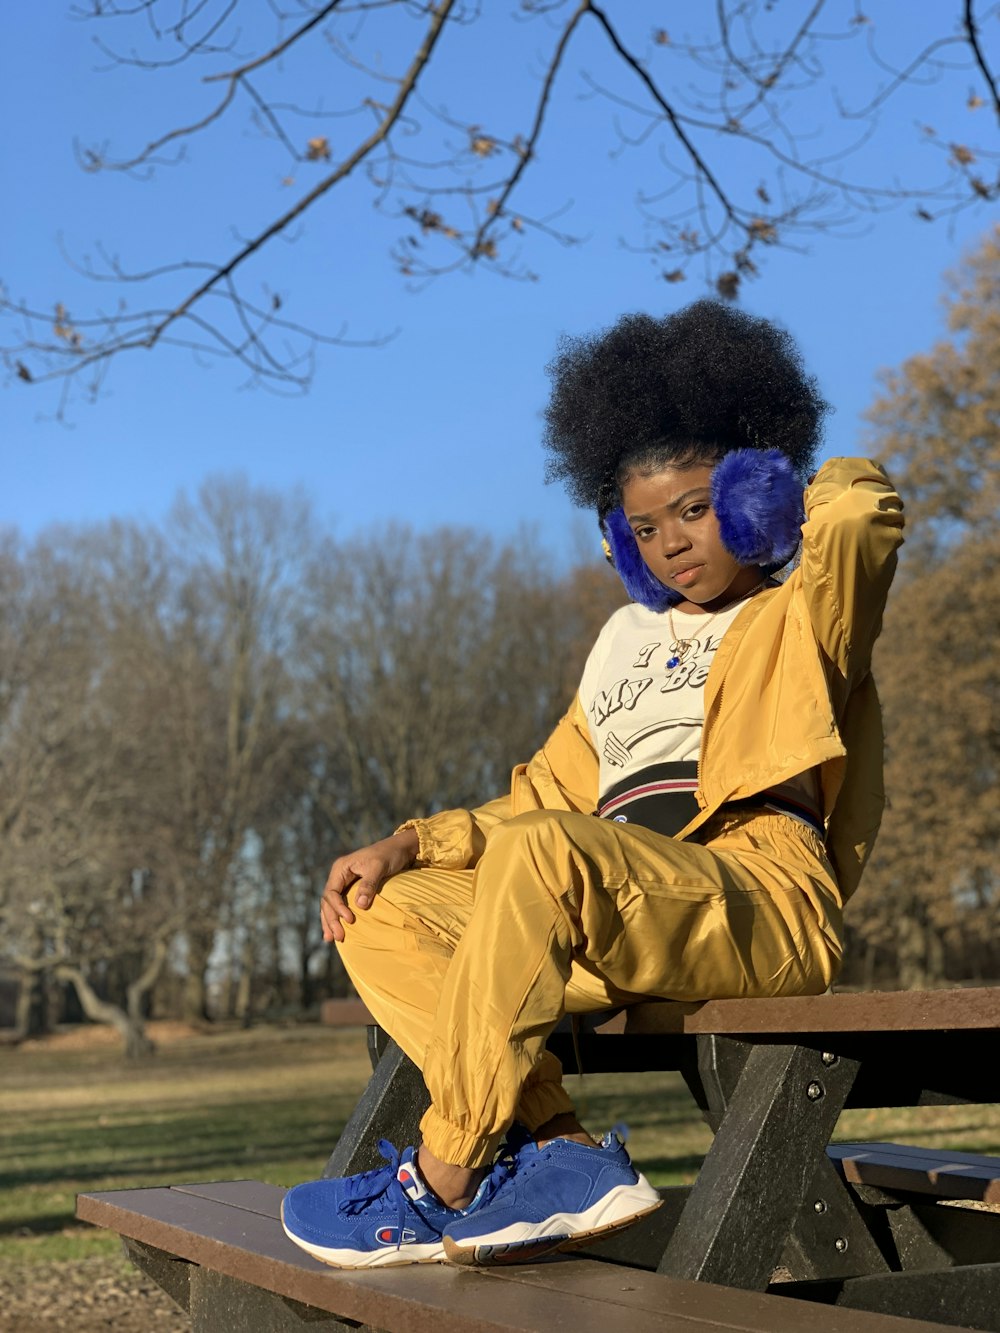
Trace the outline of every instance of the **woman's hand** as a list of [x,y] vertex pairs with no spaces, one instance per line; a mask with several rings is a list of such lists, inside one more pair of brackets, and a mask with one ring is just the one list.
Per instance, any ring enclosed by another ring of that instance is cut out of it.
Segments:
[[330,871],[321,903],[321,917],[324,940],[342,942],[345,937],[344,923],[354,924],[355,916],[347,901],[348,890],[353,889],[351,896],[354,907],[366,911],[388,877],[410,868],[414,864],[418,851],[418,838],[415,829],[405,830],[335,860]]

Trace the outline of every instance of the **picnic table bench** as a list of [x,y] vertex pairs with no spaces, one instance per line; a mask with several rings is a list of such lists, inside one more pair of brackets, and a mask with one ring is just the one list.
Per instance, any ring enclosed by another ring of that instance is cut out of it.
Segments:
[[[1000,1102],[1000,987],[969,990],[711,1001],[698,1005],[646,1002],[549,1041],[569,1072],[679,1070],[715,1135],[694,1185],[661,1190],[665,1205],[635,1226],[577,1255],[512,1268],[470,1271],[434,1266],[346,1274],[322,1266],[288,1242],[276,1221],[281,1191],[252,1181],[80,1195],[78,1216],[119,1231],[133,1260],[190,1308],[195,1333],[299,1328],[471,1329],[606,1329],[610,1319],[628,1329],[707,1333],[708,1329],[899,1333],[946,1326],[1000,1331],[1000,1213],[986,1210],[1000,1201],[1000,1159],[884,1144],[829,1144],[837,1119],[844,1108]],[[368,1028],[373,1075],[330,1159],[325,1174],[340,1175],[378,1165],[377,1139],[412,1142],[428,1097],[418,1070],[379,1029]]]

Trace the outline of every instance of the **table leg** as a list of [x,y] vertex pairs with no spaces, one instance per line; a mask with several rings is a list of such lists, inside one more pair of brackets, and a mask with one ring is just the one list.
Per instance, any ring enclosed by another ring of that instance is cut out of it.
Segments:
[[383,1165],[377,1150],[378,1139],[387,1138],[399,1147],[417,1142],[419,1122],[430,1102],[420,1070],[391,1040],[386,1046],[365,1089],[324,1169],[323,1178],[341,1177]]
[[[858,1062],[837,1056],[828,1064],[820,1051],[800,1046],[748,1043],[726,1038],[701,1037],[699,1069],[711,1119],[718,1124],[715,1138],[657,1271],[663,1274],[759,1290],[765,1289],[807,1204],[819,1171],[824,1194],[837,1196],[824,1169],[826,1145],[858,1071]],[[869,1235],[872,1251],[866,1259],[885,1266]]]

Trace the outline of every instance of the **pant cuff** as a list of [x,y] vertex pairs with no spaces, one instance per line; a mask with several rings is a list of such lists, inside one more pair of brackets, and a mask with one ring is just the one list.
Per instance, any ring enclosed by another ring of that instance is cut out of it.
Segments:
[[490,1164],[504,1135],[505,1129],[487,1134],[464,1130],[445,1119],[432,1105],[423,1116],[420,1124],[421,1140],[431,1153],[441,1161],[454,1165],[470,1168],[474,1168]]
[[532,1132],[555,1116],[575,1112],[574,1105],[561,1082],[545,1080],[528,1084],[523,1088],[517,1104],[516,1118]]

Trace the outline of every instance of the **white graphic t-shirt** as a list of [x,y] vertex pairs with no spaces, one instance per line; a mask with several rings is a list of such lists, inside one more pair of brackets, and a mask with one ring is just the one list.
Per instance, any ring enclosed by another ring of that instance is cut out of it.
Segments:
[[[725,633],[747,603],[743,601],[715,615],[672,611],[673,633],[667,612],[653,612],[635,603],[622,608],[609,618],[590,654],[581,679],[580,698],[600,760],[599,791],[603,793],[655,764],[698,761],[704,718],[704,687],[712,660]],[[672,649],[675,639],[692,641],[689,649],[672,669],[666,664],[676,655]]]

